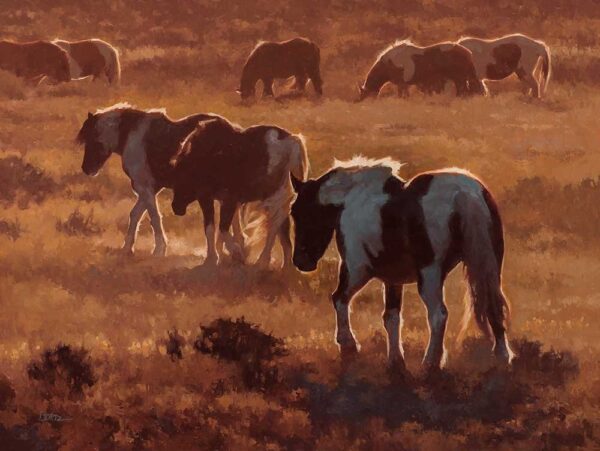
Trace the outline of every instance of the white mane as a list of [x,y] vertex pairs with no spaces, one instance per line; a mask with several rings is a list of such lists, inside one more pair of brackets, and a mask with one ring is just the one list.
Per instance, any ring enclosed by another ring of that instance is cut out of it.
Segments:
[[[105,113],[119,110],[128,109],[139,109],[135,106],[127,102],[120,102],[114,105],[96,110],[95,114]],[[147,113],[159,113],[163,114],[167,116],[166,108],[163,107],[159,108],[152,108],[144,110]]]
[[334,158],[334,163],[332,169],[340,168],[347,169],[376,168],[380,168],[382,167],[389,168],[394,175],[399,175],[399,172],[403,164],[389,157],[377,159],[369,158],[362,155],[357,155],[348,160],[341,161]]
[[416,44],[414,44],[410,38],[409,38],[401,40],[397,40],[388,46],[382,51],[379,54],[377,58],[377,62],[379,60],[389,52],[399,46],[403,45],[412,46],[416,46]]

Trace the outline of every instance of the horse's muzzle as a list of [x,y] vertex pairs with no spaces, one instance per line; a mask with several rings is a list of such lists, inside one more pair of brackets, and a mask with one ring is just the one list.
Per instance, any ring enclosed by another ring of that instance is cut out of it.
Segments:
[[314,262],[305,256],[294,253],[293,259],[293,263],[296,268],[303,272],[310,272],[314,271],[317,267],[317,262]]
[[186,213],[187,207],[183,205],[179,205],[174,203],[172,203],[172,209],[175,215],[180,216],[184,216]]

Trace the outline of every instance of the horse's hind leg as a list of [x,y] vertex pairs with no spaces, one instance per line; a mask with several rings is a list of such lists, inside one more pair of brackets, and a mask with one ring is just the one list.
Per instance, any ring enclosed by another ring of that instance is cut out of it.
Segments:
[[263,84],[263,92],[262,96],[265,97],[269,96],[274,97],[273,85],[274,81],[273,78],[264,78],[263,80],[262,78]]
[[279,232],[279,237],[282,248],[283,254],[283,269],[288,269],[292,267],[292,244],[290,236],[290,221],[289,217],[286,217],[280,227]]
[[151,225],[153,229],[155,241],[155,247],[153,253],[156,256],[162,256],[166,255],[167,246],[167,242],[163,227],[161,215],[159,211],[155,192],[145,191],[140,194],[145,202],[150,217]]
[[419,271],[418,289],[419,294],[427,308],[430,337],[426,353],[423,362],[424,367],[429,370],[438,369],[445,359],[445,351],[443,343],[448,313],[444,303],[443,288],[443,278],[441,268],[437,263],[433,264]]
[[518,68],[516,72],[519,79],[525,84],[526,94],[531,94],[536,98],[540,98],[540,85],[533,75],[533,69],[531,72],[526,70],[522,68]]
[[405,369],[402,344],[401,339],[401,332],[400,328],[402,323],[401,314],[403,290],[403,284],[395,285],[385,283],[385,309],[383,315],[383,321],[388,337],[388,364],[390,368],[396,368]]
[[238,206],[235,202],[229,201],[224,201],[221,206],[219,229],[219,233],[224,242],[226,247],[233,259],[242,262],[244,261],[244,254],[242,249],[229,232],[235,212]]
[[137,200],[130,213],[129,220],[128,230],[126,234],[124,243],[122,247],[123,251],[128,254],[133,254],[134,250],[134,246],[138,230],[140,220],[147,209],[145,203],[142,198],[138,196]]
[[235,240],[242,250],[244,254],[244,257],[246,257],[245,241],[245,237],[242,229],[241,218],[241,213],[242,205],[236,209],[232,222],[232,226],[233,236]]

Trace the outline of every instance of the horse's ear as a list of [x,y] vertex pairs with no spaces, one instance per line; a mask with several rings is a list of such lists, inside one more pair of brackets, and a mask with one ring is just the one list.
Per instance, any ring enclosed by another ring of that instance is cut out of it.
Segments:
[[297,178],[291,173],[290,174],[290,178],[292,186],[295,192],[298,193],[301,189],[303,187],[304,183],[303,181]]
[[93,118],[94,115],[90,112],[88,112],[88,114],[87,118],[89,119]]

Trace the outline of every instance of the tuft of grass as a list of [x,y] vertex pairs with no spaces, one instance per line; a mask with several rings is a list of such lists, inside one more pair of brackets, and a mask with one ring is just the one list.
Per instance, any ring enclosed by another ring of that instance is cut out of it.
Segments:
[[91,236],[100,234],[104,231],[101,226],[97,224],[94,218],[93,209],[89,214],[85,215],[78,209],[74,210],[65,221],[56,221],[56,230],[62,233],[64,233],[70,236]]

